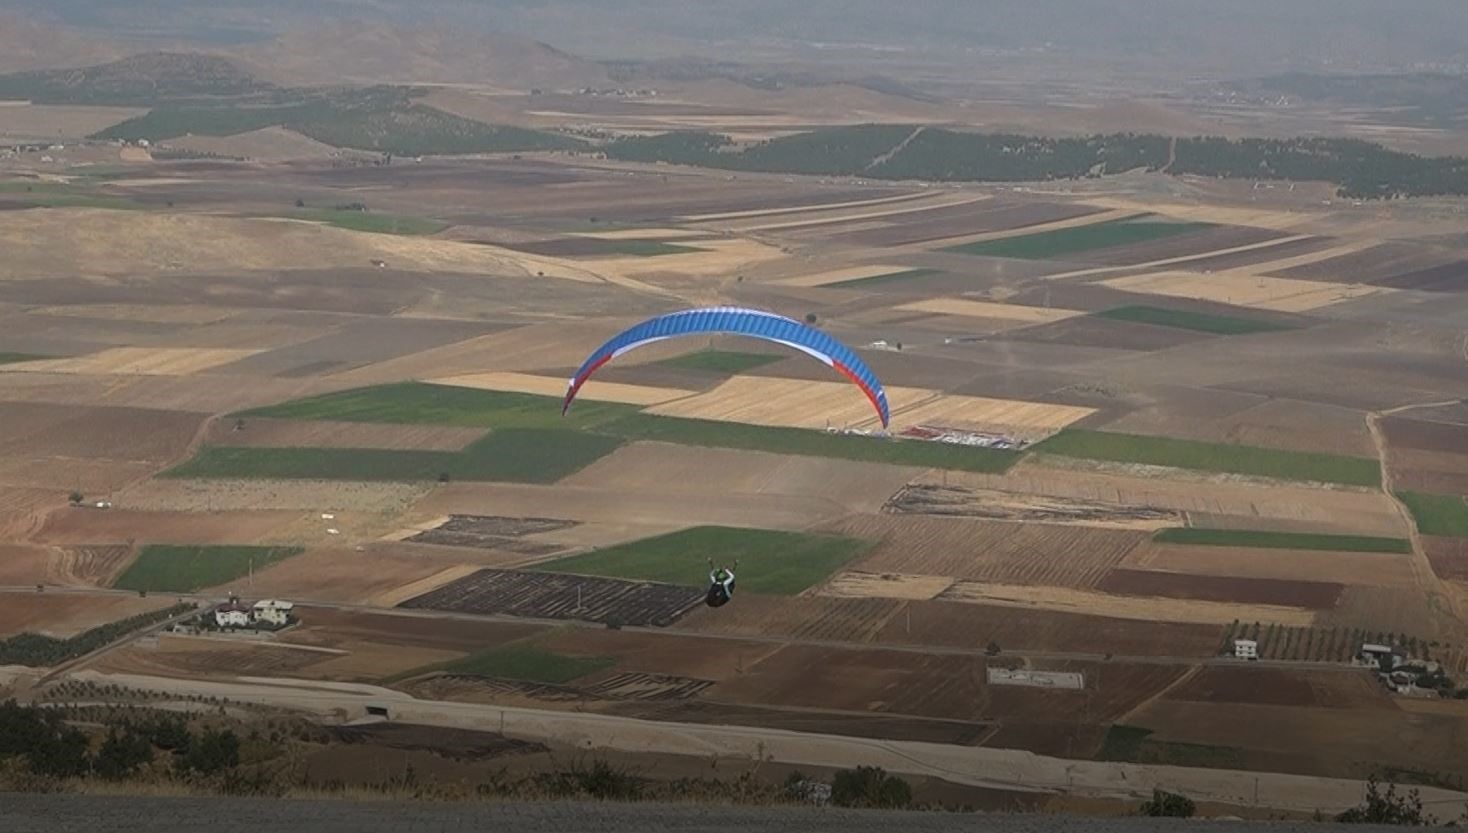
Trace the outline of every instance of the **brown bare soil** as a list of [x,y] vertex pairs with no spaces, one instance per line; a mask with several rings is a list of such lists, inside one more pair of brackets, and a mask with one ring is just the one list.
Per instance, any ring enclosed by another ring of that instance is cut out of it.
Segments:
[[171,600],[160,598],[143,598],[123,594],[102,596],[53,593],[27,591],[0,594],[0,635],[8,636],[23,632],[43,633],[58,638],[70,637],[90,628],[168,606]]
[[789,646],[753,664],[746,664],[744,673],[715,687],[706,695],[712,699],[775,706],[869,712],[886,712],[958,720],[975,720],[982,717],[982,694],[985,687],[985,664],[982,657],[947,656],[876,650],[855,651]]
[[120,509],[68,508],[51,515],[34,540],[55,544],[85,544],[98,541],[189,544],[295,543],[311,536],[310,530],[315,530],[315,539],[325,539],[325,534],[317,517],[290,510],[242,510],[211,512],[141,511]]
[[[382,597],[396,593],[402,587],[440,575],[445,583],[456,576],[444,571],[465,565],[469,558],[462,552],[450,551],[445,555],[408,551],[396,545],[373,545],[360,552],[345,548],[310,549],[305,553],[282,561],[255,575],[252,592],[265,596],[276,596],[289,599],[362,604],[379,604]],[[432,588],[422,587],[420,593]]]
[[679,635],[675,630],[665,633],[652,634],[584,628],[554,631],[538,644],[549,650],[581,656],[605,656],[617,658],[616,671],[688,677],[716,681],[734,678],[778,649],[779,645],[734,639],[714,640]]
[[119,407],[86,407],[15,401],[0,403],[0,455],[7,457],[82,457],[97,460],[132,461],[161,463],[182,454],[205,417],[198,413]]
[[1189,546],[1146,541],[1131,551],[1122,566],[1175,573],[1236,577],[1277,581],[1319,581],[1380,587],[1411,588],[1416,586],[1407,555],[1206,546]]
[[946,576],[972,580],[1082,588],[1093,587],[1147,536],[1144,532],[1029,523],[1012,523],[942,518],[870,516],[847,521],[836,528],[843,534],[880,541],[855,567],[864,571]]
[[1423,536],[1422,540],[1426,554],[1434,572],[1440,579],[1464,582],[1468,582],[1468,541],[1456,538],[1445,538],[1429,536]]
[[1240,226],[1223,226],[1179,235],[1139,244],[1105,248],[1080,255],[1079,260],[1106,265],[1123,266],[1226,250],[1265,242],[1285,236],[1281,231]]
[[1294,279],[1357,283],[1375,282],[1380,279],[1440,264],[1442,260],[1423,253],[1418,247],[1403,243],[1387,242],[1351,253],[1268,273],[1274,276]]
[[384,611],[344,610],[301,605],[296,609],[303,625],[288,632],[283,638],[297,644],[335,648],[354,642],[371,643],[435,651],[472,652],[511,642],[545,630],[543,626],[527,623],[491,621],[469,617],[449,618],[429,615]]
[[1341,584],[1325,582],[1293,581],[1188,575],[1150,570],[1123,569],[1112,570],[1097,586],[1103,591],[1125,595],[1155,596],[1246,604],[1278,605],[1322,609],[1334,607],[1340,598],[1343,588]]
[[1292,669],[1246,666],[1205,666],[1182,684],[1169,690],[1164,697],[1168,700],[1348,709],[1372,708],[1395,710],[1395,704],[1370,670],[1317,672]]

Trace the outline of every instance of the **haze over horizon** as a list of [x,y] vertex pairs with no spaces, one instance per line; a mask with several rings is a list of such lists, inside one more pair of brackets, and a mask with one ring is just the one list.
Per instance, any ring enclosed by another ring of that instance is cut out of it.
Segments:
[[879,0],[819,0],[798,4],[753,0],[691,4],[667,0],[553,0],[544,3],[521,0],[316,0],[305,7],[285,0],[141,0],[124,6],[91,0],[2,0],[0,13],[113,38],[237,45],[322,25],[345,23],[453,29],[459,33],[496,32],[532,38],[580,56],[602,60],[692,56],[750,61],[860,61],[881,64],[927,63],[959,73],[1023,54],[1050,62],[1058,73],[1094,65],[1239,76],[1290,70],[1361,72],[1431,68],[1459,71],[1468,66],[1468,14],[1457,0],[1406,0],[1390,4],[1361,0],[1050,0],[1020,4],[987,0],[913,0],[899,13]]

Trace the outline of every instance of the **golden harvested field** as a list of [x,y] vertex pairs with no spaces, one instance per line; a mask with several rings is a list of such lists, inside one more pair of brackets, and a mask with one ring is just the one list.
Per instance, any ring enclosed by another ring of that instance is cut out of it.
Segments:
[[[1387,497],[1378,492],[1332,490],[1240,481],[1225,477],[1189,479],[1169,472],[1169,479],[1150,477],[1145,473],[1127,474],[1058,466],[1055,461],[1038,461],[1032,458],[1020,462],[1002,476],[952,472],[946,475],[951,483],[977,488],[1092,500],[1125,505],[1174,509],[1194,515],[1247,520],[1258,528],[1396,536],[1406,535],[1401,518]],[[922,482],[941,483],[938,474],[922,477]]]
[[[488,390],[517,392],[553,396],[565,396],[568,383],[566,379],[515,372],[493,372],[440,378],[427,380],[432,383]],[[661,387],[610,382],[594,379],[582,386],[576,398],[648,406],[691,395],[693,391]]]
[[1115,278],[1101,281],[1102,285],[1129,292],[1202,300],[1283,312],[1306,312],[1343,301],[1394,291],[1387,288],[1357,284],[1337,284],[1270,277],[1226,274],[1202,275],[1186,272],[1168,272]]
[[585,281],[596,280],[583,270],[553,258],[542,258],[492,246],[425,238],[356,232],[311,222],[227,217],[194,214],[88,209],[53,209],[45,211],[5,212],[0,218],[0,249],[8,254],[0,266],[0,279],[33,278],[54,275],[108,275],[147,273],[212,272],[224,267],[240,271],[360,268],[380,258],[400,269],[522,276],[543,275]]
[[800,287],[819,287],[850,280],[890,274],[905,271],[906,267],[895,265],[870,264],[866,265],[851,266],[805,274],[794,277],[779,279],[773,282],[785,286]]
[[1307,626],[1317,621],[1313,611],[1299,608],[1270,605],[1252,605],[1198,600],[1116,595],[1068,588],[1021,586],[964,581],[956,583],[941,596],[941,601],[972,603],[1092,615],[1149,622],[1168,622],[1225,625],[1237,620],[1271,622],[1290,625]]
[[1092,588],[1136,546],[1146,538],[1145,532],[1076,526],[895,515],[871,515],[850,519],[832,527],[842,534],[879,541],[870,552],[852,567],[867,572],[953,577],[959,579],[1046,586]]
[[946,576],[916,575],[851,571],[845,571],[837,574],[819,588],[819,595],[834,597],[903,599],[908,600],[929,600],[935,598],[954,584],[954,579]]
[[1159,202],[1150,200],[1145,202],[1123,198],[1097,197],[1087,199],[1090,203],[1120,210],[1163,215],[1178,220],[1226,225],[1247,226],[1278,230],[1292,229],[1312,219],[1310,214],[1270,209],[1244,208],[1216,205]]
[[132,594],[84,595],[28,591],[0,594],[0,636],[9,636],[22,632],[42,633],[59,638],[66,638],[97,626],[168,606],[170,600],[163,598],[141,598]]
[[144,375],[187,376],[240,360],[261,351],[232,349],[118,347],[75,358],[26,362],[4,366],[5,370],[17,372],[59,373],[109,375]]
[[931,298],[899,305],[895,309],[900,310],[991,319],[1007,320],[1026,325],[1052,323],[1085,314],[1081,311],[971,300],[958,298]]
[[[712,390],[650,408],[650,414],[801,428],[850,427],[870,428],[879,424],[870,404],[858,389],[848,383],[765,377],[733,376]],[[911,425],[933,423],[949,426],[1012,431],[1023,434],[1043,434],[1055,431],[1095,412],[1090,408],[946,394],[931,389],[885,386],[894,430]]]
[[206,444],[239,447],[319,447],[454,451],[459,450],[484,434],[484,430],[470,427],[423,425],[404,425],[351,422],[285,420],[252,417],[244,420],[244,428],[236,431],[234,420],[221,419],[211,425],[205,440]]
[[1410,588],[1416,587],[1409,556],[1404,555],[1207,546],[1187,546],[1146,541],[1131,551],[1121,566],[1188,574],[1270,579],[1285,581],[1308,580],[1383,587]]
[[623,447],[563,480],[562,485],[631,493],[662,492],[674,488],[682,492],[715,496],[758,495],[784,496],[797,501],[827,502],[830,512],[876,512],[890,495],[922,470],[833,459],[722,449],[696,449],[661,443],[638,442]]
[[1096,412],[1091,408],[1035,402],[956,395],[944,395],[935,399],[918,403],[910,407],[893,405],[893,423],[906,425],[933,424],[949,427],[970,428],[993,431],[1034,439],[1051,434]]
[[[699,241],[689,244],[699,251],[664,254],[655,257],[629,256],[606,258],[575,259],[576,266],[606,278],[628,278],[665,273],[691,277],[726,277],[735,270],[783,258],[784,254],[780,249],[751,239],[735,237]],[[651,289],[648,285],[633,282],[625,284],[632,288]]]
[[[817,382],[810,380],[744,376],[732,376],[712,390],[648,409],[651,414],[775,426],[814,428],[855,426],[861,427],[879,423],[870,403],[856,386],[844,381]],[[886,391],[892,413],[939,396],[940,392],[927,389],[888,386]]]

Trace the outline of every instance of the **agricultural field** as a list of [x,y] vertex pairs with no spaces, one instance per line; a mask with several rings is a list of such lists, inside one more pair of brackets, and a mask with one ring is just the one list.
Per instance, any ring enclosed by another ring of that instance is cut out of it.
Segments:
[[1231,547],[1249,547],[1288,550],[1318,550],[1342,552],[1381,553],[1411,553],[1411,543],[1407,539],[1366,536],[1349,536],[1322,534],[1290,533],[1250,530],[1210,529],[1190,527],[1177,527],[1159,530],[1152,538],[1157,542],[1174,544]]
[[977,256],[1040,260],[1065,260],[1097,250],[1128,245],[1210,229],[1210,224],[1141,219],[1121,219],[995,240],[954,246],[950,251]]
[[148,545],[141,549],[134,561],[113,581],[113,586],[122,589],[161,592],[188,592],[221,585],[245,576],[253,570],[263,570],[276,562],[301,554],[300,548],[228,546],[204,546],[188,547],[168,545]]
[[1034,448],[1036,452],[1060,456],[1259,476],[1273,479],[1377,487],[1380,483],[1380,466],[1375,460],[1314,453],[1294,452],[1243,446],[1075,429],[1067,429]]
[[672,623],[703,600],[703,588],[536,572],[521,572],[484,569],[402,602],[397,606],[405,609],[436,610],[493,615],[509,615],[540,619],[570,619],[603,623],[664,626]]
[[514,643],[434,666],[431,672],[456,676],[482,677],[557,685],[564,684],[615,665],[616,659],[600,657],[573,657],[549,651],[530,643]]
[[857,538],[763,530],[705,526],[542,563],[536,569],[704,587],[707,583],[707,562],[736,569],[737,591],[775,595],[794,595],[808,589],[859,554],[867,545]]
[[1288,326],[1269,322],[1236,317],[1146,306],[1124,306],[1101,311],[1095,314],[1099,317],[1122,321],[1177,328],[1219,335],[1237,335],[1264,332],[1273,332],[1292,329]]
[[310,210],[298,210],[288,216],[293,219],[323,223],[350,230],[386,234],[409,235],[425,235],[434,234],[448,228],[449,224],[423,217],[405,216],[346,209],[314,209]]
[[712,350],[704,350],[664,360],[658,363],[668,367],[728,375],[737,375],[781,360],[784,357],[770,353],[755,353]]
[[460,480],[549,483],[573,473],[615,450],[622,442],[616,437],[552,429],[512,428],[493,432],[458,452],[336,448],[276,448],[212,446],[204,448],[190,461],[169,471],[168,476],[186,478],[249,478],[416,482]]
[[1445,537],[1468,538],[1468,506],[1461,496],[1428,494],[1416,492],[1399,492],[1398,497],[1409,509],[1420,532],[1425,535]]

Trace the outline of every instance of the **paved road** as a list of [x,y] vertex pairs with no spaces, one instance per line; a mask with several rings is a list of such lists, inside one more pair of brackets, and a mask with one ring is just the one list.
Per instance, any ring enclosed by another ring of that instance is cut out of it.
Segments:
[[[1360,803],[1363,785],[1356,781],[1286,774],[1059,759],[1017,750],[958,746],[913,741],[881,740],[743,726],[724,726],[643,720],[609,715],[415,699],[403,692],[362,684],[245,677],[233,682],[175,679],[82,671],[75,678],[142,689],[258,703],[343,719],[365,717],[367,705],[386,706],[393,721],[503,733],[511,737],[577,748],[775,761],[798,765],[844,767],[861,762],[906,775],[938,777],[959,784],[997,789],[1065,793],[1134,800],[1150,795],[1154,786],[1180,792],[1200,801],[1311,812],[1317,809],[1334,812]],[[1423,787],[1422,796],[1439,814],[1455,819],[1468,808],[1468,793]]]
[[[773,833],[1096,833],[1145,833],[1198,829],[1199,823],[1157,819],[1094,819],[1041,815],[966,814],[863,811],[805,808],[750,808],[642,803],[624,804],[575,802],[439,804],[302,800],[164,798],[112,796],[4,795],[0,797],[0,828],[10,833],[132,833],[197,833],[226,825],[232,829],[307,831],[311,833],[479,833],[504,830],[519,833]],[[1321,824],[1238,822],[1207,822],[1207,833],[1322,833]],[[1352,826],[1349,833],[1383,833],[1394,828]]]

